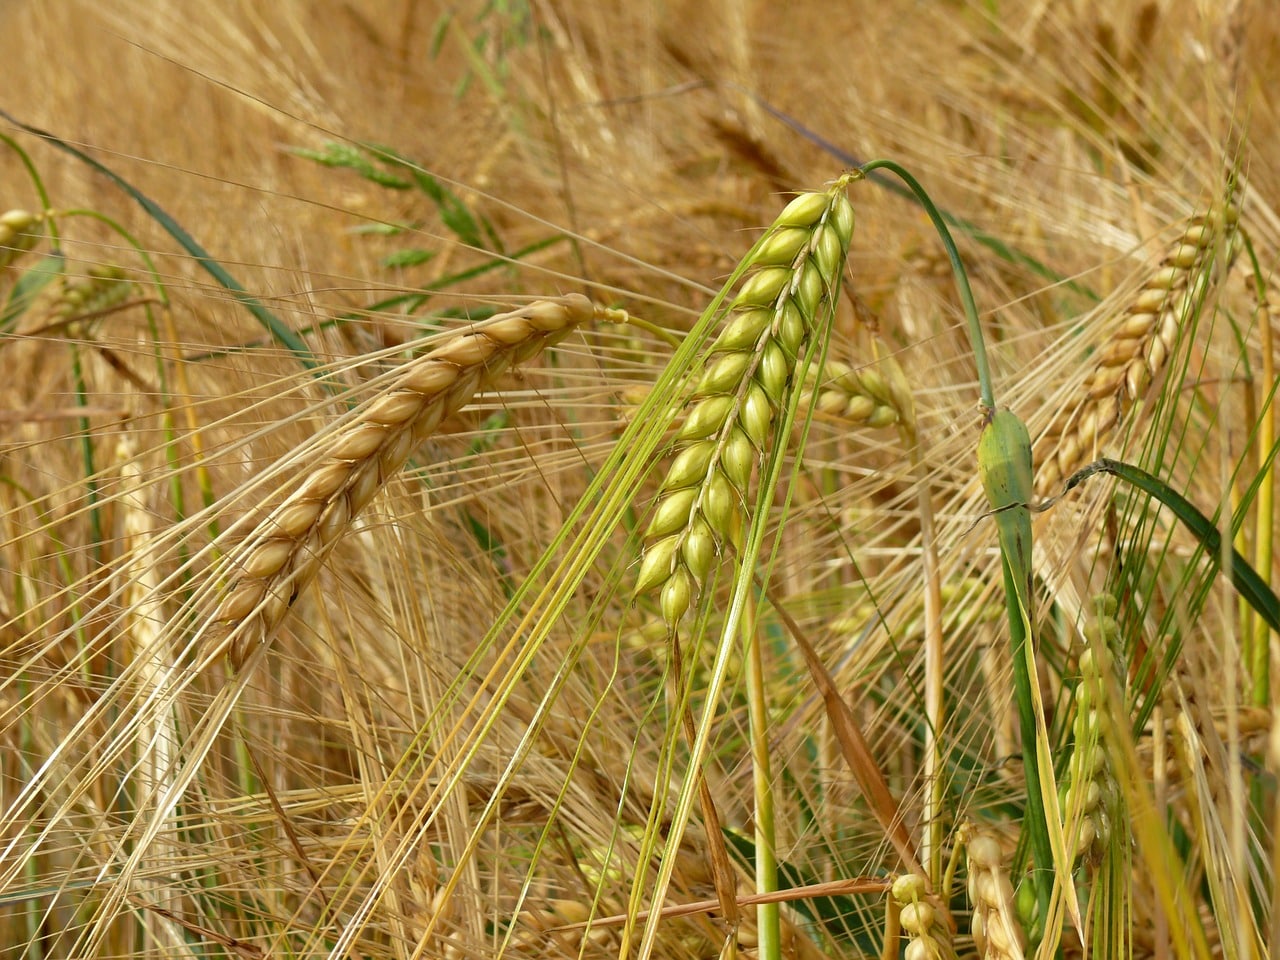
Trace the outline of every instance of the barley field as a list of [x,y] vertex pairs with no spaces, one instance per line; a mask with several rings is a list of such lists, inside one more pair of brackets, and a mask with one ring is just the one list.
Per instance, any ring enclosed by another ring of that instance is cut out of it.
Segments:
[[1160,0],[588,3],[581,0],[0,1],[0,905],[0,958],[503,958],[1262,958],[1280,943],[1280,744],[1275,454],[1280,14],[1267,0]]

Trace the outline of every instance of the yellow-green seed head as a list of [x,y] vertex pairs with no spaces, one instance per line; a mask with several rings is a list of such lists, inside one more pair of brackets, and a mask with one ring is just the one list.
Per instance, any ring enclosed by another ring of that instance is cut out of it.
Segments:
[[646,547],[636,585],[636,593],[642,593],[651,590],[666,582],[671,575],[679,543],[679,536],[672,536],[651,543]]
[[684,569],[678,568],[663,587],[660,596],[660,606],[664,620],[673,625],[679,621],[691,604],[693,595],[693,587],[690,577]]
[[775,220],[775,227],[793,226],[808,227],[819,221],[830,205],[830,197],[824,192],[802,193],[791,200]]
[[677,436],[677,441],[691,441],[704,439],[718,432],[734,407],[734,397],[727,395],[719,395],[702,399],[691,409]]
[[788,267],[768,266],[757,270],[750,275],[743,284],[735,300],[735,306],[742,308],[773,306],[779,295],[791,281],[794,272]]
[[756,252],[755,262],[760,265],[791,265],[797,256],[811,240],[812,234],[810,230],[799,226],[776,229],[767,235]]
[[646,538],[666,537],[677,533],[687,525],[698,493],[698,487],[688,487],[672,491],[663,496],[645,533]]
[[747,350],[716,355],[714,360],[704,373],[699,382],[696,393],[702,395],[731,393],[737,389],[750,364],[751,355]]
[[721,465],[727,478],[741,492],[745,493],[757,457],[756,449],[741,428],[735,428],[726,443],[721,456]]
[[772,309],[754,309],[736,313],[714,343],[713,349],[723,351],[749,351],[754,350],[762,335],[769,326],[774,316]]
[[708,467],[716,449],[715,440],[705,440],[690,445],[682,450],[674,460],[663,483],[663,490],[674,490],[699,484],[706,476]]

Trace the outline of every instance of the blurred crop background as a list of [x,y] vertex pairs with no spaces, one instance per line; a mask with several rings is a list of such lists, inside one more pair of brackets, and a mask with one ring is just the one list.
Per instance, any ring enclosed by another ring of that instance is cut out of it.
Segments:
[[[793,192],[819,189],[853,164],[889,156],[911,170],[953,222],[991,347],[1001,397],[1040,435],[1073,400],[1137,292],[1190,218],[1221,202],[1233,177],[1248,249],[1217,277],[1143,411],[1092,453],[1139,461],[1223,525],[1265,579],[1273,563],[1270,291],[1280,246],[1277,169],[1280,14],[1266,0],[1030,3],[479,2],[0,2],[1,110],[87,153],[165,211],[149,213],[102,171],[0,117],[0,208],[41,214],[32,245],[0,263],[0,957],[609,957],[638,951],[618,916],[715,897],[704,820],[662,849],[673,796],[690,776],[660,616],[626,584],[655,479],[600,563],[585,575],[534,659],[516,662],[523,607],[507,608],[638,410],[682,335]],[[858,369],[890,357],[904,371],[919,421],[919,463],[896,431],[816,413],[771,576],[838,681],[912,837],[927,833],[924,613],[925,524],[935,524],[945,615],[942,866],[966,822],[993,832],[1016,870],[1025,794],[1012,706],[998,555],[975,475],[978,389],[947,257],[922,210],[876,182],[849,188],[857,221],[829,357]],[[1115,696],[1104,704],[1117,804],[1103,863],[1076,874],[1086,929],[1061,935],[1067,954],[1255,957],[1271,953],[1275,840],[1272,636],[1167,514],[1097,478],[1036,519],[1042,684],[1051,736],[1069,755],[1092,595],[1109,592],[1119,605]],[[345,536],[252,675],[198,661],[192,593],[213,580],[225,530],[314,466],[307,443],[437,337],[536,298],[582,293],[639,321],[589,324],[452,415]],[[894,956],[906,944],[883,888],[903,868],[839,751],[820,697],[779,622],[760,623],[782,886],[865,878],[871,887],[797,898],[784,909],[782,956]],[[752,889],[753,765],[741,664],[733,663],[704,771],[744,893]],[[737,932],[706,907],[658,924],[657,956],[756,955],[751,913]],[[305,348],[300,355],[185,249],[165,222],[182,228]],[[962,883],[944,906],[957,956],[1003,955],[973,941]],[[696,708],[712,656],[694,641],[686,679]],[[663,857],[675,865],[666,898],[648,902]],[[233,688],[236,699],[211,727],[208,712]],[[167,808],[163,789],[180,778],[185,792]]]

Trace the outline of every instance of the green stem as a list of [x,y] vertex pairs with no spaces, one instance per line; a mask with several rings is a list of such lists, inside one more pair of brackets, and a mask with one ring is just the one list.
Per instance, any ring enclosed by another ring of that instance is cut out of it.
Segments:
[[[755,800],[754,826],[755,830],[755,865],[757,893],[772,893],[778,890],[775,819],[769,752],[768,717],[761,646],[754,621],[754,607],[748,606],[744,612],[742,631],[746,649],[746,675]],[[760,960],[781,960],[779,907],[777,903],[762,903],[757,906],[758,954]]]
[[915,196],[931,220],[943,243],[953,270],[965,314],[978,375],[982,403],[988,410],[995,411],[995,405],[990,368],[976,306],[968,278],[953,238],[942,215],[922,186],[905,168],[891,160],[882,159],[869,162],[861,168],[862,173],[869,174],[879,169],[885,169],[901,178]]

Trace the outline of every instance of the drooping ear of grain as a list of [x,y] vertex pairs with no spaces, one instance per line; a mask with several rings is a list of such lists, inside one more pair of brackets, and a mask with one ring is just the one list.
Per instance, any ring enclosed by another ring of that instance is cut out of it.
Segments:
[[229,553],[226,568],[233,579],[212,619],[227,628],[220,639],[228,641],[228,659],[238,669],[254,644],[269,641],[299,593],[311,582],[335,543],[381,487],[399,472],[414,450],[434,432],[439,424],[510,366],[528,359],[596,316],[597,308],[584,296],[572,295],[556,300],[542,300],[490,319],[408,364],[403,374],[331,441],[324,459],[293,494],[255,525],[250,536]]
[[1176,347],[1180,332],[1202,306],[1211,284],[1225,273],[1236,253],[1235,230],[1240,210],[1232,193],[1228,200],[1204,215],[1193,218],[1128,307],[1108,342],[1099,347],[1095,364],[1084,386],[1084,396],[1055,420],[1038,443],[1037,461],[1042,464],[1034,487],[1041,498],[1057,492],[1064,480],[1086,463],[1099,456],[1103,444],[1157,378]]
[[843,178],[825,192],[801,194],[789,203],[750,255],[749,271],[735,298],[727,324],[712,345],[705,370],[689,401],[676,438],[675,458],[663,482],[646,533],[646,542],[636,592],[658,591],[663,619],[673,626],[696,599],[725,543],[737,543],[742,527],[745,499],[755,466],[771,441],[775,422],[793,386],[795,369],[829,310],[844,267],[853,228],[853,210],[844,192],[849,179]]

